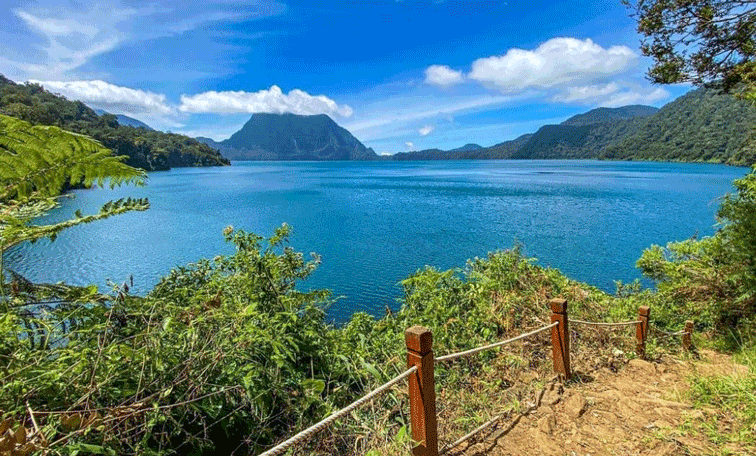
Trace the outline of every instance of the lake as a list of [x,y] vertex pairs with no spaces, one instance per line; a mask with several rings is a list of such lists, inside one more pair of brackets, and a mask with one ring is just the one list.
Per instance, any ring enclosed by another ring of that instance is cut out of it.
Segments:
[[76,285],[97,284],[104,290],[108,279],[119,283],[134,275],[134,293],[146,293],[170,268],[233,251],[223,240],[222,231],[227,225],[268,236],[285,221],[295,229],[290,244],[299,251],[320,253],[323,263],[302,288],[328,288],[342,298],[328,310],[331,317],[340,322],[357,310],[381,315],[387,306],[397,309],[400,289],[396,283],[427,264],[444,269],[463,266],[467,259],[520,243],[528,256],[537,257],[540,265],[557,267],[573,278],[613,293],[615,280],[629,281],[641,277],[634,264],[646,246],[713,234],[718,198],[732,189],[731,181],[748,173],[748,168],[696,164],[542,160],[538,161],[360,162],[236,162],[229,168],[186,168],[150,173],[147,187],[81,190],[50,215],[49,220],[62,220],[79,208],[85,213],[97,211],[106,200],[129,196],[150,198],[151,210],[127,214],[65,231],[55,240],[17,246],[6,254],[6,266],[34,281],[65,281]]

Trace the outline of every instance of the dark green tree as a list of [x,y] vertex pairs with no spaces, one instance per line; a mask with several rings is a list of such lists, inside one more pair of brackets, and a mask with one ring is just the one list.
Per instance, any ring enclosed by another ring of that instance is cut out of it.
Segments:
[[756,1],[720,0],[622,0],[633,11],[633,15],[638,21],[638,30],[643,36],[641,47],[642,54],[653,58],[654,63],[648,72],[649,79],[657,83],[670,83],[691,82],[697,85],[720,84],[726,90],[733,90],[749,98],[756,97],[756,21]]

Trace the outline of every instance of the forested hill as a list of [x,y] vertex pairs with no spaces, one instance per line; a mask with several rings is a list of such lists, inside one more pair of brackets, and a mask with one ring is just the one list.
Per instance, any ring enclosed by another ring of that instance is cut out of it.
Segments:
[[698,89],[687,94],[666,105],[656,114],[618,141],[614,142],[602,151],[600,158],[636,160],[691,161],[724,163],[736,165],[751,165],[756,163],[756,148],[753,143],[756,139],[756,106],[749,102],[736,99],[729,95],[722,94],[712,89]]
[[207,144],[219,148],[225,157],[234,160],[375,160],[379,158],[372,149],[367,148],[348,131],[338,125],[327,115],[308,115],[255,113],[240,130],[227,139],[219,143],[206,138],[197,138]]
[[598,108],[572,117],[559,125],[545,125],[533,133],[489,147],[461,153],[434,149],[396,154],[385,158],[391,160],[486,159],[607,159],[706,162],[746,165],[756,164],[756,148],[747,146],[756,139],[756,106],[712,89],[701,88],[690,92],[659,109],[647,106],[628,106],[617,108]]
[[128,155],[127,164],[147,170],[166,170],[172,167],[214,166],[229,165],[228,160],[222,157],[218,151],[205,144],[187,136],[120,125],[115,115],[106,114],[99,117],[96,112],[79,101],[70,101],[61,96],[50,93],[37,84],[17,84],[0,75],[0,113],[21,119],[36,125],[53,125],[77,133],[87,135],[99,141],[117,155]]
[[137,128],[142,128],[148,130],[154,130],[153,128],[137,119],[121,114],[112,114],[105,111],[101,109],[92,109],[100,116],[110,114],[115,116],[120,126],[129,126]]
[[649,116],[655,114],[659,109],[654,107],[642,105],[629,105],[624,107],[612,108],[600,107],[589,111],[585,113],[576,115],[564,121],[561,125],[577,126],[592,125],[602,123],[618,121]]

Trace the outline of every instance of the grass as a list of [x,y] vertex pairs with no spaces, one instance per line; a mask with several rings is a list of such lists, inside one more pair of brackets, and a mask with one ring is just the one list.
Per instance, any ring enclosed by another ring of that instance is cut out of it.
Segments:
[[718,447],[716,455],[737,454],[735,447],[740,447],[750,452],[756,452],[756,344],[751,344],[747,347],[742,347],[734,356],[732,360],[748,367],[748,372],[717,375],[705,375],[698,372],[689,378],[690,389],[687,393],[688,398],[697,409],[716,409],[716,415],[706,414],[703,419],[688,421],[684,427],[690,431],[694,429],[703,433],[711,443]]

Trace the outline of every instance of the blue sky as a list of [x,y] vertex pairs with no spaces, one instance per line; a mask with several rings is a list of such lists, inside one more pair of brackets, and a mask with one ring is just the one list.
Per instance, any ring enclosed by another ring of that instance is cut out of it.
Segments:
[[379,154],[436,147],[447,149],[473,142],[486,146],[516,137],[594,107],[639,104],[662,105],[689,90],[689,86],[653,86],[643,78],[649,61],[640,56],[634,21],[619,0],[595,1],[396,1],[241,1],[233,0],[133,1],[45,0],[37,2],[6,0],[0,8],[0,73],[16,81],[37,81],[52,91],[114,113],[127,114],[160,129],[223,140],[235,131],[255,112],[326,113]]

